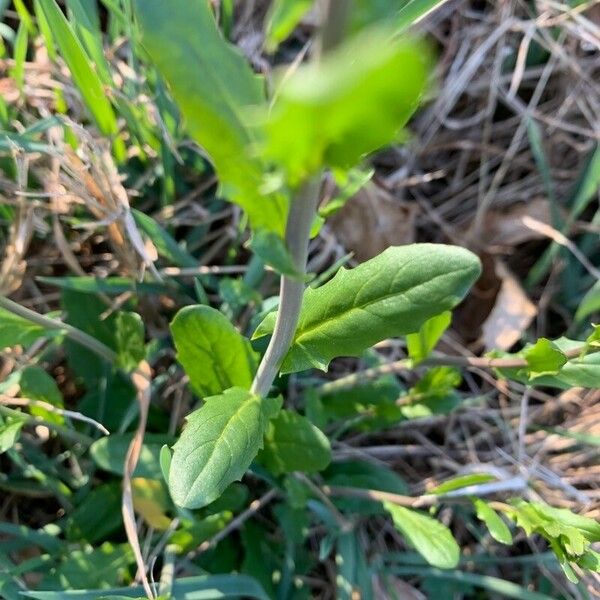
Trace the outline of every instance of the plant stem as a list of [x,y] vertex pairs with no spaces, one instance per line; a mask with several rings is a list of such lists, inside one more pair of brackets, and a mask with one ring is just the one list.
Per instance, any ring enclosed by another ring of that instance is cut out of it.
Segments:
[[[292,200],[286,226],[285,241],[299,276],[294,278],[283,276],[280,285],[280,302],[273,334],[266,352],[259,366],[251,388],[252,393],[262,396],[267,396],[283,360],[292,342],[297,327],[305,285],[306,266],[310,233],[318,202],[321,179],[320,172],[304,184]],[[351,0],[324,0],[324,21],[315,60],[319,61],[322,56],[337,46],[343,38],[351,6]]]
[[[468,368],[491,369],[526,368],[528,364],[526,359],[518,357],[500,358],[453,356],[442,354],[436,354],[418,363],[417,367],[450,366]],[[349,389],[355,386],[383,375],[396,373],[414,369],[416,365],[409,359],[403,359],[360,371],[333,381],[328,382],[319,387],[317,391],[322,395]],[[568,359],[577,359],[586,352],[591,353],[599,350],[584,345],[563,352]]]
[[280,287],[280,302],[273,334],[266,352],[260,364],[250,392],[264,397],[269,391],[281,364],[292,342],[298,322],[303,297],[310,232],[318,201],[321,176],[319,174],[303,186],[292,202],[287,220],[285,241],[297,271],[302,277],[292,278],[283,275]]
[[110,363],[114,363],[117,357],[116,353],[106,345],[84,332],[68,324],[44,315],[42,315],[19,304],[3,296],[0,296],[0,307],[18,316],[49,330],[63,331],[69,338],[87,348]]

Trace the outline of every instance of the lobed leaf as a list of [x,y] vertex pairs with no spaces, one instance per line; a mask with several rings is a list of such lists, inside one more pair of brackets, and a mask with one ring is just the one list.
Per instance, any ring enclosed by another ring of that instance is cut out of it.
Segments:
[[169,472],[169,489],[176,504],[188,508],[200,508],[217,499],[229,484],[243,476],[263,444],[263,438],[270,420],[279,411],[280,399],[263,399],[243,389],[234,387],[219,395],[206,398],[204,406],[187,416],[187,424],[175,446]]
[[191,386],[200,397],[216,395],[231,387],[237,387],[249,389],[257,366],[257,356],[247,339],[242,336],[222,313],[208,306],[200,305],[186,307],[178,312],[171,324],[171,330],[177,352],[177,357],[189,377]]
[[[416,332],[430,318],[457,305],[480,274],[480,263],[476,256],[463,248],[429,244],[418,244],[390,248],[378,256],[351,270],[341,269],[333,279],[319,288],[305,291],[298,327],[290,350],[284,359],[281,369],[282,373],[296,372],[314,367],[326,370],[331,360],[339,356],[358,356],[367,348],[384,339]],[[276,315],[271,312],[259,326],[253,338],[258,338],[272,333]]]

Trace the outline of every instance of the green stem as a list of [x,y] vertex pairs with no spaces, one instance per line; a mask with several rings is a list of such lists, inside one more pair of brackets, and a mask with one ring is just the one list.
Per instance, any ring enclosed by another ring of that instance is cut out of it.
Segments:
[[[305,285],[306,266],[311,229],[318,203],[321,178],[320,172],[304,184],[292,200],[286,226],[285,241],[297,271],[301,277],[291,278],[283,275],[280,286],[280,302],[273,334],[266,352],[260,364],[251,388],[252,393],[262,396],[267,395],[276,377],[282,362],[292,343],[298,322]],[[324,53],[328,52],[337,46],[343,38],[350,10],[351,0],[327,0],[324,4],[325,16],[320,42],[315,57],[318,62]]]
[[68,324],[44,315],[42,315],[19,304],[3,296],[0,296],[0,307],[16,315],[40,326],[46,329],[64,332],[69,338],[87,348],[110,363],[114,363],[117,358],[117,354],[110,348],[86,333]]
[[262,396],[267,395],[293,339],[297,327],[304,290],[304,277],[306,270],[310,232],[319,197],[320,175],[304,185],[291,204],[286,227],[286,244],[294,262],[297,272],[303,277],[291,278],[286,276],[282,277],[280,288],[280,303],[273,335],[259,367],[251,389],[252,393]]

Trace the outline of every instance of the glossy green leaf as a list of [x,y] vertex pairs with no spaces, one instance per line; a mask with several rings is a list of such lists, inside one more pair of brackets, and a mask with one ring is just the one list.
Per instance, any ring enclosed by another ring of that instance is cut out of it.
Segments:
[[66,18],[58,6],[55,0],[40,0],[40,4],[62,56],[70,70],[73,80],[80,92],[87,107],[101,132],[106,135],[113,136],[117,134],[118,130],[116,118],[101,81],[92,66],[83,47]]
[[[367,348],[384,339],[416,332],[430,318],[457,305],[480,274],[480,264],[477,256],[462,248],[427,243],[390,248],[378,256],[351,270],[341,269],[331,281],[316,289],[309,288],[305,292],[298,326],[292,346],[282,364],[282,373],[299,371],[315,367],[326,370],[331,360],[339,356],[358,356]],[[255,339],[272,333],[276,314],[270,313],[254,334]]]
[[490,507],[488,503],[480,499],[474,499],[473,501],[476,511],[477,518],[484,522],[491,536],[497,541],[503,544],[510,545],[513,541],[512,535],[508,527],[495,510]]
[[444,569],[453,569],[458,565],[460,554],[460,549],[450,530],[445,525],[421,512],[385,502],[384,506],[392,517],[395,527],[405,538],[423,557],[430,565]]
[[135,6],[142,33],[142,44],[168,85],[184,117],[191,135],[207,152],[217,171],[224,196],[242,207],[247,213],[254,228],[272,231],[282,235],[287,211],[287,202],[283,197],[261,193],[264,169],[259,159],[248,152],[253,138],[244,123],[244,114],[250,106],[265,105],[263,83],[253,72],[237,49],[224,40],[217,26],[208,0],[135,0]]
[[414,364],[417,364],[429,356],[431,352],[435,347],[440,338],[450,325],[452,317],[451,312],[446,311],[431,318],[423,324],[417,333],[407,335],[406,340],[409,357],[413,360]]
[[264,447],[259,456],[260,461],[274,474],[278,475],[295,471],[299,471],[312,473],[320,471],[327,467],[331,460],[331,450],[328,438],[305,417],[289,410],[282,410],[270,423],[264,441]]
[[274,0],[271,4],[266,20],[267,23],[265,36],[267,49],[270,53],[277,49],[278,45],[288,37],[311,7],[315,0]]
[[263,399],[240,388],[230,388],[222,394],[206,398],[204,406],[187,416],[187,423],[179,440],[175,445],[169,473],[169,489],[176,504],[188,508],[200,508],[216,500],[229,484],[243,476],[263,444],[263,438],[270,420],[278,411],[281,401],[277,399]]
[[567,358],[561,350],[551,341],[545,338],[539,338],[535,344],[527,348],[522,352],[527,361],[530,374],[531,377],[537,377],[543,375],[550,375],[558,373],[567,361]]
[[416,109],[425,89],[430,70],[430,53],[424,44],[411,40],[392,40],[388,30],[364,33],[330,54],[322,62],[301,67],[285,80],[278,91],[270,116],[265,126],[264,155],[283,169],[290,185],[295,186],[324,167],[350,168],[359,163],[364,156],[398,139],[401,130]]
[[177,357],[189,377],[191,386],[200,397],[216,395],[231,387],[237,387],[249,389],[257,366],[257,357],[248,340],[241,335],[224,315],[211,307],[201,305],[186,307],[179,311],[170,326],[177,351]]

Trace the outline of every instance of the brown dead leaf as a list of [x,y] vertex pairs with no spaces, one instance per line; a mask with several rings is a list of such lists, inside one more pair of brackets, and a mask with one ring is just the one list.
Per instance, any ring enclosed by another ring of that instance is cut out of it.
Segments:
[[536,198],[529,202],[516,204],[506,211],[491,210],[487,213],[484,222],[482,241],[488,248],[492,246],[512,246],[536,239],[543,239],[543,235],[526,226],[523,222],[523,217],[530,217],[545,224],[551,224],[550,202],[544,198]]
[[391,246],[410,244],[415,241],[415,220],[418,207],[414,204],[406,202],[394,197],[374,183],[369,183],[345,204],[343,208],[328,220],[331,229],[341,243],[348,251],[352,251],[358,260],[362,262],[372,258]]
[[493,309],[483,325],[482,332],[483,342],[486,350],[496,349],[507,350],[520,340],[524,332],[537,314],[537,308],[528,298],[518,281],[501,261],[496,262],[496,272],[501,281],[501,286]]

